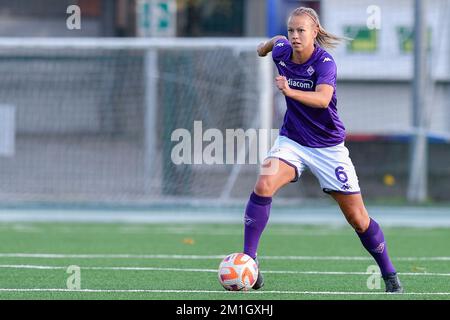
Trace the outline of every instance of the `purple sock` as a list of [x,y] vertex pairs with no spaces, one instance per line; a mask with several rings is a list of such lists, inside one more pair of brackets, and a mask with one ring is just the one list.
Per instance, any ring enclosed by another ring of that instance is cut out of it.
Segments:
[[383,276],[390,273],[395,273],[396,271],[389,258],[383,232],[377,222],[370,217],[370,221],[368,229],[362,233],[357,233],[363,245],[366,249],[374,258],[380,268],[381,272]]
[[255,258],[260,238],[263,231],[268,221],[271,206],[272,198],[260,196],[253,192],[251,195],[246,208],[244,222],[245,222],[244,235],[244,253],[248,255],[253,258]]

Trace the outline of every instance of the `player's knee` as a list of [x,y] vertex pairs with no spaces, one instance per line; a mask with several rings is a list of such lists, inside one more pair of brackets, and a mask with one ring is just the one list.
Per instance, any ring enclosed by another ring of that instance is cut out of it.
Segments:
[[350,223],[356,232],[360,233],[364,233],[367,229],[366,223],[362,220],[364,219],[356,219],[351,222]]
[[264,178],[259,178],[256,184],[254,189],[255,193],[261,196],[268,197],[272,197],[274,194],[276,190],[275,189],[274,184],[270,179]]
[[362,233],[366,231],[369,225],[370,221],[370,220],[365,209],[353,208],[348,210],[347,215],[347,219],[349,223],[358,233]]

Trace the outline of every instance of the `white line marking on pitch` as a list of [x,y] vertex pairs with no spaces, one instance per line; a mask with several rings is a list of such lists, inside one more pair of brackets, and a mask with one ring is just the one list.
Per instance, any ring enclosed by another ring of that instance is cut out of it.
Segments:
[[[73,293],[77,292],[82,293],[210,293],[233,294],[294,294],[317,295],[388,295],[396,296],[396,294],[381,292],[348,292],[318,291],[319,292],[311,291],[258,291],[236,292],[221,290],[161,290],[139,289],[85,289],[76,290],[53,288],[0,288],[0,292],[56,292]],[[450,292],[407,292],[398,296],[407,295],[443,295],[445,296],[450,295]]]
[[[0,258],[4,257],[19,258],[38,258],[55,259],[68,258],[91,259],[103,259],[101,258],[110,259],[175,259],[198,260],[220,259],[224,258],[227,254],[219,255],[193,255],[149,254],[59,254],[37,253],[0,253]],[[336,260],[359,261],[370,261],[374,259],[372,257],[352,256],[261,256],[260,259],[275,260]],[[392,258],[392,260],[399,261],[450,261],[450,256],[439,256],[437,257],[402,257]]]
[[[113,270],[136,271],[165,271],[188,272],[194,272],[217,273],[216,269],[181,268],[172,268],[150,267],[120,267],[86,266],[84,267],[80,266],[81,269],[86,270]],[[370,275],[373,273],[361,272],[326,271],[306,271],[284,270],[265,270],[264,273],[271,274],[306,274],[329,275]],[[67,266],[58,266],[36,265],[0,265],[0,268],[25,269],[57,270],[63,270],[67,269]],[[450,276],[450,273],[430,273],[426,272],[422,273],[403,273],[399,272],[398,275],[411,276]]]

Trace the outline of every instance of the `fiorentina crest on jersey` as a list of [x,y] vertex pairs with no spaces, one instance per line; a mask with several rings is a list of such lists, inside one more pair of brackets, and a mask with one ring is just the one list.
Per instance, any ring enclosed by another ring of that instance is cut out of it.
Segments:
[[315,71],[313,67],[311,65],[307,70],[308,74],[311,76]]

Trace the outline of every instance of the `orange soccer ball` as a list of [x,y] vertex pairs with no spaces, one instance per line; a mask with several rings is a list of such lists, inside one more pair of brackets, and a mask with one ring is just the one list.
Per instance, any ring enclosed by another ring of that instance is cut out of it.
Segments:
[[219,281],[224,288],[231,291],[250,290],[257,280],[258,272],[258,267],[255,261],[249,256],[243,253],[232,253],[224,258],[220,264],[218,272],[218,277]]

